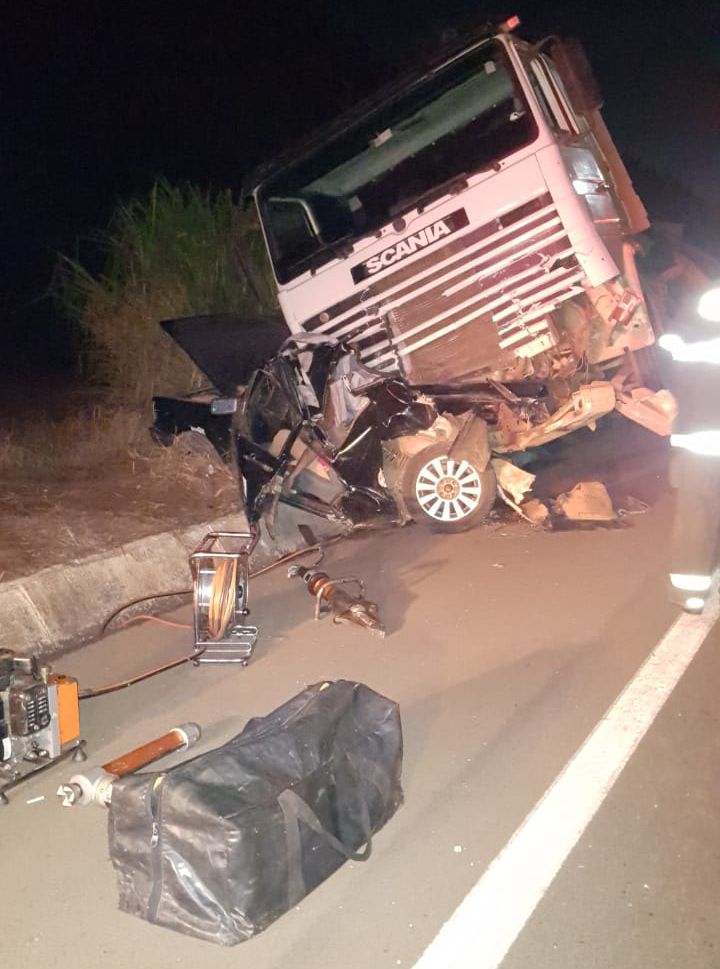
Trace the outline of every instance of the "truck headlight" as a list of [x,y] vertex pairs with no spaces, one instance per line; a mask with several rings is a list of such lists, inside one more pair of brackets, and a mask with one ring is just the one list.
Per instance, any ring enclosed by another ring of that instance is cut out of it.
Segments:
[[711,322],[720,322],[720,286],[714,286],[706,291],[700,298],[697,309],[698,314],[705,320]]

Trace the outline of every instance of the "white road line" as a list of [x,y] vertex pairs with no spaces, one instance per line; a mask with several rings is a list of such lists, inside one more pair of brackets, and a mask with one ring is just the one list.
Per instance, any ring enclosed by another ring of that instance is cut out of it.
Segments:
[[414,969],[497,969],[633,754],[720,615],[720,602],[716,594],[702,615],[681,614],[638,671],[509,840],[415,964]]

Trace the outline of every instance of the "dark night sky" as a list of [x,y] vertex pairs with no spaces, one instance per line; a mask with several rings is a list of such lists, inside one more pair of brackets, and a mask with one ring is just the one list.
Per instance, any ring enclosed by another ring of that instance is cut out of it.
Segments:
[[[1,145],[3,201],[0,210],[3,243],[0,316],[18,357],[41,346],[52,359],[61,359],[66,336],[53,322],[48,303],[33,303],[46,287],[56,251],[72,251],[75,239],[106,223],[116,199],[146,190],[156,175],[239,188],[244,172],[399,71],[420,43],[450,25],[483,20],[493,8],[462,0],[282,0],[166,2],[119,0],[15,0],[3,26],[0,59],[3,96]],[[720,5],[707,0],[569,3],[524,0],[499,12],[521,14],[524,35],[534,38],[553,32],[578,34],[586,46],[606,99],[605,117],[622,150],[639,160],[679,179],[699,197],[720,205]]]

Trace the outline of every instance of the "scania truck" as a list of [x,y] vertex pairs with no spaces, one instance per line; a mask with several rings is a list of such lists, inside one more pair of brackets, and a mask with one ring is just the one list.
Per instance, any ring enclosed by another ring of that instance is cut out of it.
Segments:
[[514,34],[518,18],[488,26],[344,116],[304,146],[260,172],[251,185],[275,277],[279,302],[289,330],[353,341],[368,368],[401,374],[412,386],[426,388],[450,408],[472,404],[486,419],[493,452],[521,451],[590,424],[615,408],[658,433],[669,433],[674,404],[667,391],[643,385],[644,352],[656,341],[635,264],[636,236],[648,227],[647,215],[603,121],[600,96],[579,42],[552,38],[532,45]]

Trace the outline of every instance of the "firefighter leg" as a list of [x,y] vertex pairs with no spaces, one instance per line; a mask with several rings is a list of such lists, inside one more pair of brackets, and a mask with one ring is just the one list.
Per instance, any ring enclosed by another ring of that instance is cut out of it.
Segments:
[[718,566],[718,536],[720,532],[720,459],[682,450],[673,455],[672,482],[676,489],[676,507],[671,546],[670,572],[671,600],[689,611],[700,612],[704,606],[711,587],[713,575]]

